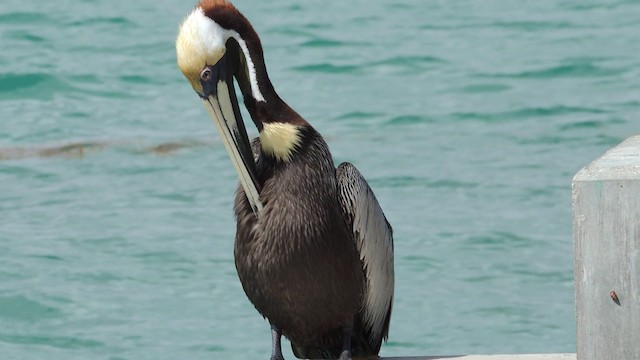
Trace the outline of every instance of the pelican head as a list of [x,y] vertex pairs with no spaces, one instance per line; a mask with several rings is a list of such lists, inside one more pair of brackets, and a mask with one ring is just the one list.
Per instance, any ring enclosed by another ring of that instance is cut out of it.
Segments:
[[[261,80],[262,87],[270,87],[263,61],[260,41],[250,24],[231,4],[224,0],[201,0],[180,26],[176,44],[178,66],[197,94],[216,125],[239,176],[242,185],[256,215],[262,206],[259,199],[259,184],[256,180],[255,165],[246,130],[240,113],[233,83],[234,77],[238,83],[248,108],[255,109],[257,103],[265,101],[257,76],[256,66],[260,66]],[[262,130],[262,123],[253,118],[258,130]],[[260,63],[255,64],[254,58]]]

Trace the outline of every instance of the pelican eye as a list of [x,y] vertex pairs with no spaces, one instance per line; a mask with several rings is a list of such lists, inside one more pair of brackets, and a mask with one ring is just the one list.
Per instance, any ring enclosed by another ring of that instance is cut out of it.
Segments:
[[200,79],[203,81],[210,81],[212,78],[212,72],[210,68],[208,67],[207,67],[203,69],[200,74]]

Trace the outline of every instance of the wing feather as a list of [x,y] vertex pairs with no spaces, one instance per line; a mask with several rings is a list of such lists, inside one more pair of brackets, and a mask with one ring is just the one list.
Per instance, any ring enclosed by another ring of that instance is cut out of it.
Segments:
[[366,281],[360,319],[369,349],[377,354],[379,350],[383,339],[387,340],[390,315],[392,307],[394,287],[394,276],[393,243],[392,229],[385,216],[373,192],[364,178],[354,165],[347,163],[342,163],[337,169],[338,197],[347,223],[353,234],[366,277]]

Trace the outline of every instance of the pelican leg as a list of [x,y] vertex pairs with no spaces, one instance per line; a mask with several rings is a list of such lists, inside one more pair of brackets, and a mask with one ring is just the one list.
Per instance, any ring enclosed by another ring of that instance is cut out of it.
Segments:
[[344,328],[343,329],[343,345],[341,354],[338,360],[352,360],[351,347],[352,328],[350,327],[346,327]]
[[281,332],[275,325],[271,324],[272,344],[272,354],[270,360],[284,360],[284,358],[282,354],[281,345]]

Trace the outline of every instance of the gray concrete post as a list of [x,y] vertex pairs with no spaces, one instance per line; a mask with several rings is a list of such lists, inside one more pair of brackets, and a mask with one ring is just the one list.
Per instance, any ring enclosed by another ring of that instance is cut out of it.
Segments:
[[577,360],[640,359],[640,136],[633,136],[609,151],[576,174],[573,181],[573,216],[575,259],[576,309],[577,325]]

